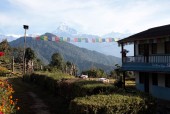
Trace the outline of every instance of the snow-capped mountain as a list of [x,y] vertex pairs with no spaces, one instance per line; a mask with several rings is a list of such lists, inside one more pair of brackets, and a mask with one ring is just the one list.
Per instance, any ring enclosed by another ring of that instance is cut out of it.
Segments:
[[68,26],[64,23],[63,23],[58,27],[57,28],[53,33],[54,34],[58,36],[67,37],[73,37],[79,33],[75,30],[75,29]]
[[[53,32],[54,34],[58,36],[74,38],[74,37],[77,38],[100,38],[98,37],[106,38],[110,37],[115,38],[123,38],[127,37],[131,35],[130,33],[123,33],[113,32],[106,34],[102,36],[100,36],[89,34],[81,34],[76,30],[72,28],[67,26],[66,24],[63,24],[61,25],[57,28],[55,32]],[[77,46],[91,50],[92,50],[108,55],[112,55],[118,57],[120,57],[121,56],[120,51],[121,48],[119,47],[118,46],[117,42],[107,43],[93,43],[77,42],[70,42],[73,44]],[[128,54],[133,55],[132,51],[130,51],[134,48],[131,46],[126,48],[128,49],[130,53]]]
[[64,23],[63,22],[60,26],[59,24],[59,28],[58,26],[57,29],[53,32],[52,33],[58,36],[63,37],[68,37],[72,38],[76,37],[79,38],[77,37],[83,38],[81,37],[86,38],[97,38],[100,36],[88,34],[82,34],[75,29],[70,27]]

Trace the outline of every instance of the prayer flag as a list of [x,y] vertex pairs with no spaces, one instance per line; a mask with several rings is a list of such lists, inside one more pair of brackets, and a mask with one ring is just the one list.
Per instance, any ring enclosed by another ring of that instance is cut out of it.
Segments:
[[48,37],[46,36],[44,36],[44,40],[47,41],[48,39]]
[[99,42],[99,38],[96,38],[96,42]]
[[95,43],[95,39],[92,38],[92,42]]
[[63,42],[63,37],[60,37],[60,40],[58,41]]
[[81,42],[81,38],[78,38],[78,42]]
[[68,36],[67,41],[68,42],[70,42],[70,38]]
[[55,38],[56,43],[57,42],[61,41],[60,40],[60,39],[57,35]]
[[109,42],[115,41],[111,39],[113,38],[109,38]]
[[102,42],[102,38],[99,38],[99,42],[101,43]]
[[85,38],[85,42],[88,43],[88,38]]
[[74,42],[78,42],[78,38],[74,38]]
[[55,41],[55,36],[53,36],[52,39],[52,41]]
[[38,36],[37,35],[36,40],[40,40],[40,36]]
[[44,36],[40,36],[40,40],[44,40]]

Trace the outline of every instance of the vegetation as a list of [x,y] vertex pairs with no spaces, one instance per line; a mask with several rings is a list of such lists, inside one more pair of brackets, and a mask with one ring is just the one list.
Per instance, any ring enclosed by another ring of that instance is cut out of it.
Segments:
[[82,71],[82,74],[85,74],[89,76],[89,77],[96,78],[107,77],[106,73],[103,71],[105,70],[94,68],[86,71]]
[[[81,71],[89,69],[93,66],[103,69],[103,70],[108,72],[113,69],[114,69],[114,64],[119,64],[121,63],[121,59],[116,57],[103,55],[103,54],[94,51],[90,51],[86,49],[82,48],[80,48],[72,44],[66,42],[62,42],[58,43],[50,41],[39,41],[33,40],[33,39],[28,37],[27,40],[27,47],[29,47],[32,49],[34,49],[35,54],[36,52],[37,57],[41,59],[46,65],[50,63],[51,59],[51,56],[55,53],[59,53],[64,56],[63,57],[65,61],[70,61],[70,62],[75,64],[79,69]],[[21,38],[14,41],[10,42],[10,45],[13,47],[19,47],[17,46],[23,47],[24,40],[25,39]],[[51,37],[54,35],[50,34],[46,34],[47,36]]]
[[8,40],[3,40],[0,44],[0,52],[4,52],[4,56],[2,56],[0,57],[0,61],[2,61],[6,63],[10,63],[11,61],[11,51],[12,53],[11,49],[12,50],[8,42],[6,41]]
[[19,111],[19,107],[16,106],[17,102],[17,98],[16,100],[14,100],[12,95],[14,92],[12,86],[8,84],[9,83],[5,80],[0,80],[0,114],[10,114],[15,113],[18,108]]
[[55,67],[58,69],[63,70],[64,66],[64,61],[62,56],[58,53],[54,53],[51,57],[51,59],[50,66]]
[[25,55],[26,60],[27,62],[32,61],[35,57],[36,59],[36,57],[33,50],[30,48],[26,48]]
[[127,95],[116,94],[113,94],[109,95],[95,95],[83,97],[78,97],[71,101],[70,106],[70,113],[73,114],[144,114],[148,113],[155,114],[155,107],[156,105],[151,104],[156,102],[153,101],[155,100],[150,100],[150,102],[146,102],[142,97],[138,96],[131,95],[125,94]]
[[8,73],[9,75],[9,70],[5,67],[0,66],[0,76],[3,76],[1,77],[6,76],[7,76]]

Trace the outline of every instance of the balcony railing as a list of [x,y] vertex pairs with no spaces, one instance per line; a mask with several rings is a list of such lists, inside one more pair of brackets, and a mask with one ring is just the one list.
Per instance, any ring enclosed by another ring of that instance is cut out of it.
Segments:
[[147,57],[141,56],[128,56],[123,58],[123,62],[125,63],[129,62],[133,63],[131,62],[140,63],[170,63],[170,55],[151,55]]

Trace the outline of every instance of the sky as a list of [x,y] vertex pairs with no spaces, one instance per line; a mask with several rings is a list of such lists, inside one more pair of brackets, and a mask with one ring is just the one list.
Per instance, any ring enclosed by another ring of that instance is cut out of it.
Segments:
[[165,25],[170,23],[170,0],[0,0],[0,34],[3,34],[7,35],[12,34],[17,35],[24,34],[23,24],[29,25],[29,30],[26,32],[29,34],[42,34],[46,32],[52,32],[56,30],[56,29],[61,23],[65,23],[69,26],[79,31],[79,32],[87,34],[102,35],[106,34],[110,32],[131,33],[136,33],[153,27]]

